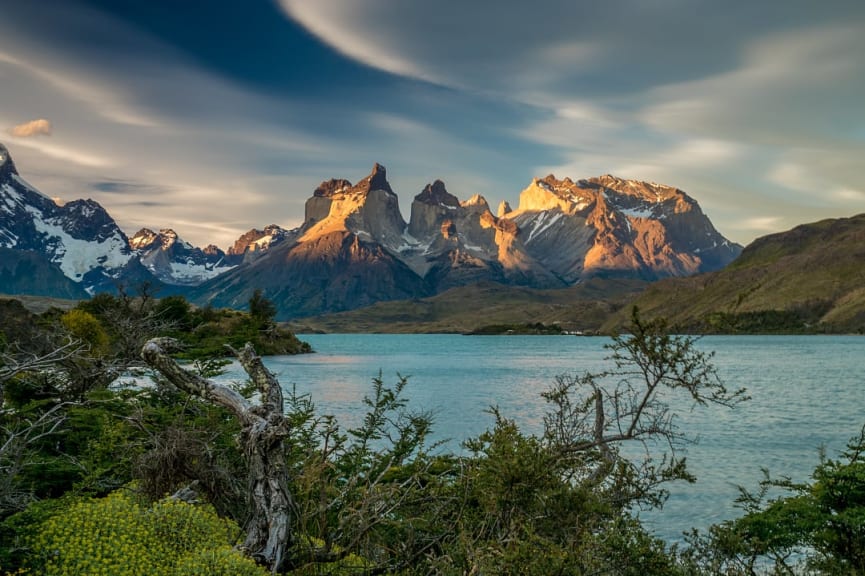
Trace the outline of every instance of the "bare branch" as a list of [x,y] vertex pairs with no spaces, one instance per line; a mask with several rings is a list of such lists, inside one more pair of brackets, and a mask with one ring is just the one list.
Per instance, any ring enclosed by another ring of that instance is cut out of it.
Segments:
[[228,409],[244,423],[248,423],[252,417],[251,412],[252,406],[249,401],[236,391],[226,386],[217,384],[183,368],[164,351],[164,347],[170,349],[177,342],[169,338],[155,338],[150,340],[144,345],[141,354],[146,363],[158,371],[173,384],[182,390]]
[[295,504],[289,489],[289,475],[286,457],[285,439],[289,436],[289,423],[283,413],[283,398],[278,380],[266,369],[250,344],[237,354],[241,364],[262,394],[262,404],[254,405],[233,389],[213,382],[183,368],[163,350],[173,345],[171,339],[153,338],[144,345],[141,354],[145,361],[180,389],[231,411],[242,425],[240,439],[248,468],[248,491],[251,517],[246,527],[247,532],[243,550],[260,563],[277,572],[287,567],[289,561],[288,552],[294,541]]

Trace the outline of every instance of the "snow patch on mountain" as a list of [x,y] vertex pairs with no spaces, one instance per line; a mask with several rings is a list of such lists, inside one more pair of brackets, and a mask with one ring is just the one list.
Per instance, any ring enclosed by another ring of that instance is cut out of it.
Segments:
[[117,235],[112,235],[102,241],[96,242],[89,240],[75,238],[65,231],[62,223],[55,220],[43,219],[40,211],[28,205],[25,210],[33,215],[33,224],[38,232],[45,235],[47,243],[55,249],[50,259],[59,265],[64,274],[69,278],[76,281],[80,281],[86,273],[100,266],[108,271],[115,270],[111,277],[117,277],[116,270],[126,265],[134,255],[128,251],[126,239]]
[[2,209],[6,214],[13,214],[17,208],[23,205],[23,197],[15,189],[8,184],[4,183],[0,188],[3,193],[2,195],[3,203]]
[[649,207],[642,207],[640,208],[621,208],[618,210],[625,215],[631,218],[652,218],[654,213],[653,209]]
[[533,226],[526,242],[526,244],[530,243],[535,236],[536,235],[542,235],[547,230],[558,222],[564,215],[562,212],[558,211],[547,221],[548,211],[544,211],[540,213],[539,217],[532,221]]
[[223,260],[211,265],[206,263],[198,263],[191,259],[184,262],[171,262],[171,277],[179,284],[198,284],[205,280],[211,279],[235,267],[232,265],[224,265]]

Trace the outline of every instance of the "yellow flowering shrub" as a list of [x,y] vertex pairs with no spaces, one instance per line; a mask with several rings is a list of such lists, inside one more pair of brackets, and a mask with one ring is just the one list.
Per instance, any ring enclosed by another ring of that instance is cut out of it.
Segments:
[[[81,502],[50,518],[42,524],[31,542],[36,562],[44,574],[55,576],[91,575],[96,576],[182,576],[198,574],[212,574],[265,575],[264,570],[230,547],[241,532],[236,524],[218,517],[212,509],[172,500],[162,500],[150,506],[141,505],[128,491],[117,491],[104,498]],[[199,566],[211,566],[203,573]]]
[[79,339],[88,344],[92,355],[97,357],[105,355],[109,349],[109,336],[97,318],[91,314],[78,308],[67,311],[61,318],[62,323],[72,336]]
[[226,545],[221,547],[205,549],[195,553],[191,553],[182,558],[175,568],[174,576],[259,576],[269,573],[251,559],[240,554],[232,548]]

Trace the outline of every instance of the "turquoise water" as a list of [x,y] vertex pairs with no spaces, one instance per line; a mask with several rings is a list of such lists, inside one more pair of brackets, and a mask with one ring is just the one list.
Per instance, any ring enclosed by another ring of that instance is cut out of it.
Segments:
[[[830,457],[835,456],[865,423],[865,338],[853,336],[724,336],[702,338],[700,348],[715,352],[714,362],[727,388],[746,387],[752,399],[734,409],[713,406],[693,408],[689,402],[671,399],[671,405],[680,413],[679,428],[700,440],[687,448],[688,464],[699,480],[694,484],[679,483],[669,486],[672,496],[663,510],[642,516],[660,537],[673,541],[691,527],[701,528],[739,514],[733,505],[738,485],[755,488],[765,467],[776,475],[789,475],[795,480],[805,480],[818,460],[818,448],[825,446]],[[602,370],[609,339],[553,336],[367,335],[304,335],[317,354],[269,358],[266,363],[278,374],[283,385],[310,394],[321,412],[335,414],[343,425],[356,425],[362,414],[361,398],[370,390],[370,380],[380,372],[387,383],[395,382],[397,373],[409,377],[408,396],[414,409],[433,411],[437,438],[449,440],[445,449],[458,452],[462,440],[477,435],[491,425],[492,417],[484,410],[495,404],[527,432],[539,432],[546,407],[540,395],[559,374]]]

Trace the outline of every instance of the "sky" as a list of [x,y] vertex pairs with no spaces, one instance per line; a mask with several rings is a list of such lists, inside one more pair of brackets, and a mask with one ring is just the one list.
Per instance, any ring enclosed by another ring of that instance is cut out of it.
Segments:
[[460,200],[481,193],[494,209],[504,199],[516,208],[520,192],[537,176],[584,178],[605,174],[673,185],[693,196],[723,235],[742,243],[807,222],[865,212],[865,1],[853,0],[246,0],[0,0],[0,141],[8,147],[23,177],[45,194],[62,199],[91,198],[101,203],[129,235],[141,228],[172,228],[192,244],[226,247],[247,230],[275,223],[290,229],[303,223],[304,203],[321,181],[332,178],[363,179],[376,161],[385,165],[406,217],[413,197],[428,183],[440,178]]

